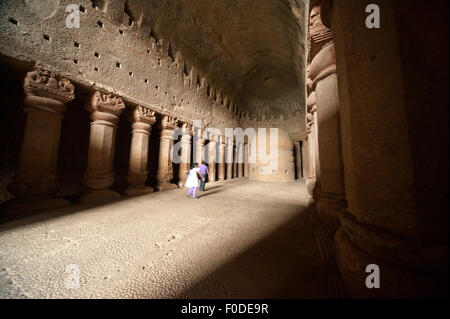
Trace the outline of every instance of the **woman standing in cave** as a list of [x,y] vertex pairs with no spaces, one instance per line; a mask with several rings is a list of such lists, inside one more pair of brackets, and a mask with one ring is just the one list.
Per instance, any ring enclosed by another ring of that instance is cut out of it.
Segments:
[[198,199],[197,194],[199,186],[199,178],[201,178],[203,182],[206,178],[201,174],[200,173],[200,168],[198,163],[196,164],[192,164],[191,168],[188,174],[185,185],[189,190],[188,189],[187,197],[189,197],[192,193],[193,195],[192,199]]

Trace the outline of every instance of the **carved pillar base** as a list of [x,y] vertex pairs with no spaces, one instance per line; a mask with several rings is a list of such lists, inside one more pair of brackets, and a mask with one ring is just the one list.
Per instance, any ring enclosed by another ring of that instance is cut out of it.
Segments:
[[130,171],[127,177],[127,180],[130,185],[124,190],[124,194],[133,196],[137,195],[141,195],[149,193],[151,193],[155,190],[153,188],[146,185],[145,184],[148,176],[148,172],[136,173],[131,173]]
[[158,182],[156,187],[158,191],[164,191],[169,190],[176,189],[179,187],[175,184],[174,184],[167,182]]
[[108,202],[117,200],[121,198],[120,194],[112,190],[88,190],[84,192],[79,196],[79,198],[80,202],[85,203],[95,203]]
[[318,191],[316,191],[315,198],[315,203],[318,215],[325,224],[333,237],[340,225],[339,216],[341,212],[347,208],[347,204],[345,198],[341,196],[334,194]]
[[28,213],[44,211],[49,211],[58,209],[66,207],[70,205],[69,201],[59,197],[49,196],[40,196],[42,197],[24,198],[20,199],[16,199],[9,201],[2,206],[1,211],[8,215],[11,214],[13,215],[23,213]]
[[[349,212],[345,212],[341,214],[342,226],[336,234],[334,242],[334,250],[338,266],[343,279],[352,296],[356,298],[404,298],[432,298],[448,296],[448,247],[433,242],[415,241],[372,225],[366,225],[359,222]],[[366,288],[365,280],[369,274],[364,271],[369,264],[378,264],[380,271],[380,288],[370,289]]]

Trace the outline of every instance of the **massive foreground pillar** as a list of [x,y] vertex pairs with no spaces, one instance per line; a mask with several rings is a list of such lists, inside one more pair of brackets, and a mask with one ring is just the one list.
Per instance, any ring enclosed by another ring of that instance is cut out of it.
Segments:
[[190,164],[191,159],[192,143],[192,125],[185,122],[182,126],[181,149],[181,160],[179,170],[179,182],[178,186],[183,189],[189,172],[191,163]]
[[173,130],[177,128],[177,119],[165,115],[161,122],[161,135],[160,146],[159,161],[157,177],[157,189],[160,191],[173,189],[177,188],[177,185],[171,183],[173,176],[173,165],[172,160],[170,154],[173,144]]
[[[395,298],[448,297],[448,132],[448,105],[448,53],[431,50],[438,38],[448,38],[448,27],[441,28],[441,23],[448,20],[448,4],[441,1],[417,2],[380,0],[381,29],[368,29],[364,23],[366,3],[358,0],[334,1],[330,17],[335,39],[338,74],[346,196],[349,208],[340,217],[342,226],[336,234],[334,248],[338,265],[343,278],[353,297],[362,298]],[[437,116],[427,116],[430,105]],[[378,276],[380,284],[378,288],[373,286]]]
[[137,195],[154,192],[152,188],[146,185],[146,181],[148,176],[148,166],[149,146],[149,142],[152,126],[156,121],[155,112],[141,106],[137,106],[131,116],[132,128],[132,136],[129,166],[129,172],[127,178],[129,185],[124,192],[128,195]]
[[103,201],[121,198],[117,192],[110,190],[115,178],[113,170],[116,133],[117,125],[119,121],[119,117],[125,108],[122,98],[115,96],[111,94],[107,94],[96,91],[92,96],[86,106],[86,110],[91,113],[91,118],[90,137],[88,159],[87,170],[84,177],[84,182],[88,190],[79,197],[82,202]]
[[43,70],[37,69],[27,74],[24,83],[24,89],[26,96],[24,102],[26,106],[25,110],[27,114],[25,130],[17,172],[12,183],[7,188],[16,198],[5,207],[5,211],[13,213],[54,209],[66,206],[69,202],[61,198],[56,197],[58,186],[57,167],[58,153],[62,120],[66,109],[65,103],[74,99],[74,87],[67,79]]
[[309,66],[308,75],[312,82],[312,92],[309,98],[308,105],[316,104],[316,113],[312,112],[317,130],[317,141],[319,158],[320,173],[315,185],[314,194],[318,214],[327,225],[333,235],[339,227],[339,213],[346,208],[344,180],[344,172],[342,156],[339,108],[339,103],[334,45],[331,31],[322,24],[320,13],[320,7],[314,7],[311,12],[310,31],[310,56],[312,60]]

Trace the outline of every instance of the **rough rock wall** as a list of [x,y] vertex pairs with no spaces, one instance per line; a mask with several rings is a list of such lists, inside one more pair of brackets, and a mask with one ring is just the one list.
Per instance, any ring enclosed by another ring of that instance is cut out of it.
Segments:
[[207,79],[198,77],[194,67],[187,71],[185,62],[180,52],[174,56],[170,50],[170,43],[162,38],[157,39],[151,33],[150,27],[134,20],[123,1],[80,1],[80,28],[69,29],[66,25],[66,20],[69,14],[64,11],[72,1],[68,0],[54,1],[31,1],[4,0],[0,4],[0,56],[7,57],[17,65],[38,63],[42,68],[46,68],[67,77],[76,84],[100,90],[114,93],[123,97],[126,103],[138,104],[151,108],[160,113],[175,116],[182,120],[190,121],[200,119],[213,126],[220,128],[238,123],[238,111],[232,96],[226,96],[218,90],[212,90],[213,85],[208,83]]

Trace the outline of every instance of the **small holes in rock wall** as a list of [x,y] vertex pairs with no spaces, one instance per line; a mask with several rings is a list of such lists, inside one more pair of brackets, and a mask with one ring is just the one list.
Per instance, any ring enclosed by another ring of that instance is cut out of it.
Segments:
[[147,49],[147,53],[150,54],[150,49]]
[[85,7],[81,5],[79,7],[80,12],[84,13],[85,11]]
[[44,33],[43,37],[45,40],[50,41],[50,36],[49,36],[45,34]]
[[124,33],[124,31],[119,29],[119,32],[122,36]]
[[96,67],[93,69],[97,72],[99,72],[99,69]]
[[129,72],[129,76],[133,76],[133,72]]
[[121,68],[121,63],[117,62],[116,61],[116,66],[117,68]]
[[161,65],[161,60],[162,59],[158,58],[158,65]]
[[95,57],[99,58],[100,57],[99,53],[95,52],[94,55]]
[[79,48],[80,47],[80,43],[79,43],[75,41],[74,44],[75,47]]
[[145,79],[144,81],[147,85],[148,83],[148,79]]
[[103,22],[102,21],[98,21],[97,24],[99,27],[103,28]]
[[9,22],[15,25],[18,25],[18,21],[11,17],[9,17],[8,20]]
[[78,64],[78,60],[76,59],[73,60],[74,64]]
[[156,90],[159,90],[159,86],[155,86]]

